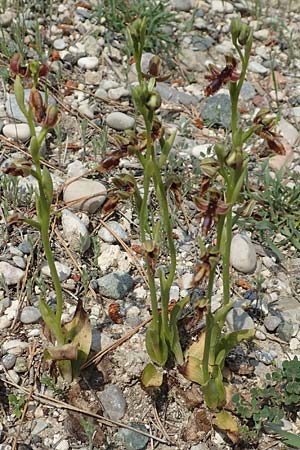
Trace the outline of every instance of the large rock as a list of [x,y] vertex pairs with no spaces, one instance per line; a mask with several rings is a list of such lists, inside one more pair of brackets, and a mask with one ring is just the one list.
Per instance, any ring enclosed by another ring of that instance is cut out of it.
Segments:
[[67,185],[64,191],[63,198],[66,203],[69,203],[68,206],[71,209],[76,210],[80,210],[92,213],[96,212],[102,205],[106,198],[107,192],[105,186],[101,183],[97,181],[88,179],[80,179],[74,181]]
[[233,237],[231,245],[230,258],[231,263],[234,268],[239,271],[243,273],[251,273],[255,270],[257,262],[257,258],[255,248],[250,239],[247,235],[238,234]]

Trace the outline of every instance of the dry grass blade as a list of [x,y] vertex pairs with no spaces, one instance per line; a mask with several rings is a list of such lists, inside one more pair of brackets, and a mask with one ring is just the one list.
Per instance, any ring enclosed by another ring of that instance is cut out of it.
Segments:
[[[143,435],[147,437],[163,444],[167,444],[171,443],[165,440],[151,434],[138,429],[121,422],[106,418],[105,417],[80,408],[74,406],[60,400],[55,399],[42,394],[36,393],[31,389],[30,390],[18,385],[12,381],[10,381],[1,377],[0,379],[3,383],[8,384],[18,390],[29,396],[33,399],[37,401],[54,407],[68,410],[83,414],[94,418],[104,425],[112,427],[117,427],[124,428],[137,433]],[[6,374],[8,375],[6,370]]]

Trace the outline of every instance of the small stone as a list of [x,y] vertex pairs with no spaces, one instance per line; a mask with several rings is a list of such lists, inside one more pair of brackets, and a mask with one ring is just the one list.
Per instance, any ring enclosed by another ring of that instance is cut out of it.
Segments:
[[20,243],[18,247],[23,254],[25,254],[29,255],[33,250],[32,244],[29,240],[25,239]]
[[29,344],[26,342],[22,341],[18,339],[11,339],[13,340],[9,340],[3,343],[2,348],[3,353],[9,353],[17,355],[21,355],[24,350],[28,348]]
[[274,357],[271,353],[263,351],[258,350],[256,351],[255,352],[255,356],[258,361],[263,363],[266,365],[270,365],[274,361]]
[[219,94],[207,98],[204,103],[202,111],[202,117],[205,122],[210,125],[219,125],[229,129],[231,125],[231,104],[229,95],[225,94]]
[[6,11],[2,14],[0,14],[0,26],[4,28],[6,28],[10,26],[13,20],[14,16],[14,14],[10,11]]
[[238,234],[233,237],[231,244],[230,257],[231,263],[235,269],[243,273],[251,273],[255,270],[257,262],[257,258],[255,248],[250,239],[247,235]]
[[283,155],[278,154],[274,156],[272,156],[269,160],[269,166],[273,171],[277,172],[282,169],[290,166],[294,158],[294,153],[293,149],[289,144],[285,144],[285,152],[287,152]]
[[67,45],[64,39],[63,38],[59,38],[59,39],[54,40],[53,45],[54,49],[56,49],[56,50],[60,51],[65,49]]
[[95,96],[103,97],[104,98],[108,98],[108,93],[102,88],[98,88],[95,93]]
[[205,443],[201,443],[191,446],[190,450],[209,450],[209,449]]
[[3,127],[2,131],[4,136],[12,139],[16,142],[27,142],[31,135],[29,126],[26,124],[21,123],[19,124],[8,124]]
[[116,385],[111,384],[106,386],[103,391],[99,393],[99,398],[102,405],[105,413],[110,419],[114,420],[118,420],[122,419],[126,411],[127,406],[126,401],[120,388]]
[[256,329],[255,336],[256,338],[260,340],[264,341],[266,340],[266,336],[265,333],[261,332],[263,331],[257,330]]
[[280,317],[272,315],[269,315],[265,317],[264,321],[264,325],[267,331],[272,332],[274,332],[280,324],[282,321],[282,319]]
[[291,146],[295,145],[299,139],[299,134],[296,128],[290,123],[283,118],[281,118],[277,126],[277,130]]
[[198,159],[200,158],[207,157],[209,153],[209,149],[212,149],[212,145],[210,144],[201,144],[194,146],[191,150],[191,155]]
[[261,64],[257,62],[253,61],[250,61],[249,66],[248,64],[249,71],[263,75],[266,75],[268,72],[269,74],[269,69],[265,67]]
[[82,114],[83,114],[89,118],[89,119],[93,119],[94,117],[94,112],[91,108],[87,102],[83,102],[78,108],[78,111]]
[[192,4],[191,0],[172,0],[171,5],[173,10],[180,11],[189,12],[192,8]]
[[0,275],[3,277],[5,282],[8,286],[17,284],[21,281],[23,277],[25,272],[19,268],[16,267],[4,261],[0,261]]
[[7,354],[2,357],[1,361],[4,367],[8,370],[13,368],[15,364],[16,360],[16,355],[12,354]]
[[255,97],[256,93],[255,89],[254,88],[250,82],[246,81],[245,81],[242,86],[240,94],[242,98],[243,99],[247,101]]
[[254,38],[260,41],[264,41],[268,39],[270,33],[268,29],[260,29],[262,30],[255,31],[253,34]]
[[106,122],[108,126],[116,130],[121,131],[122,131],[133,128],[135,124],[135,119],[123,113],[119,112],[113,112],[109,114],[108,114],[106,118]]
[[276,331],[277,336],[282,340],[286,342],[290,342],[291,338],[293,337],[294,331],[294,327],[292,323],[290,322],[282,321],[284,322],[281,322]]
[[99,237],[104,241],[108,243],[113,243],[118,242],[114,235],[110,233],[109,228],[116,235],[125,242],[128,242],[128,235],[121,225],[118,222],[114,221],[110,221],[106,223],[106,224],[109,229],[105,227],[101,227],[98,233]]
[[165,83],[159,81],[156,85],[156,89],[160,96],[167,101],[170,102],[177,104],[182,104],[186,106],[199,104],[197,103],[199,102],[198,98],[192,95],[179,91],[175,88],[170,86]]
[[[149,438],[148,437],[141,434],[128,429],[122,428],[122,429],[118,431],[118,435],[123,441],[126,450],[142,450],[146,447],[149,440]],[[142,424],[131,422],[129,422],[128,425],[139,430],[146,432],[148,432],[147,428]]]
[[48,427],[48,422],[43,419],[37,419],[34,423],[33,430],[32,428],[31,434],[33,435],[37,435],[41,433],[43,431]]
[[[64,191],[63,198],[66,203],[71,203],[67,206],[71,209],[76,210],[80,210],[85,211],[91,213],[95,213],[101,206],[105,200],[107,193],[105,186],[101,183],[97,181],[88,179],[82,179],[74,181],[68,184]],[[91,197],[84,200],[79,200],[86,197]],[[95,194],[99,194],[92,197],[91,196]]]
[[[64,281],[68,279],[71,273],[71,268],[66,265],[56,261],[55,264],[56,269],[58,273],[58,276],[60,281]],[[41,272],[42,274],[48,277],[51,277],[50,269],[48,263],[46,262],[42,265]]]
[[97,260],[98,266],[104,274],[110,269],[115,269],[121,272],[128,272],[131,266],[130,261],[126,252],[122,251],[118,245],[113,245],[105,243],[101,245],[101,252]]
[[233,307],[228,313],[226,317],[226,322],[231,331],[236,331],[250,329],[254,329],[255,325],[252,319],[246,311],[239,307]]
[[55,447],[56,450],[69,450],[69,444],[67,440],[65,439],[64,439],[60,441]]
[[98,85],[101,80],[101,72],[93,71],[87,71],[85,74],[85,79],[84,77],[85,83],[85,84],[89,84],[94,86]]
[[24,373],[28,371],[28,365],[27,367],[28,359],[24,357],[17,357],[15,364],[14,369],[16,373]]
[[114,299],[124,299],[126,295],[133,287],[133,282],[132,278],[129,273],[119,272],[109,274],[105,275],[97,280],[100,294],[106,297]]
[[290,348],[292,351],[295,350],[299,349],[300,345],[300,343],[298,339],[294,337],[292,337],[289,344]]
[[9,379],[13,380],[14,383],[19,384],[20,380],[20,379],[19,375],[14,371],[16,370],[11,369],[7,371],[8,375],[9,375]]
[[113,100],[118,100],[123,97],[127,97],[130,95],[130,91],[127,89],[123,87],[117,87],[119,88],[111,89],[108,92],[108,97]]
[[62,221],[63,233],[64,237],[73,249],[77,249],[80,248],[84,253],[90,246],[90,237],[87,228],[83,222],[73,213],[67,209],[62,210]]
[[25,306],[21,312],[20,317],[20,321],[24,324],[28,324],[35,323],[39,321],[41,317],[41,314],[39,309],[33,306]]
[[98,67],[99,61],[97,57],[93,56],[87,56],[89,57],[85,57],[79,58],[79,59],[77,63],[80,68],[91,70],[95,69]]
[[7,328],[11,325],[11,318],[10,320],[7,316],[3,316],[1,317],[0,318],[0,330],[3,330]]
[[231,3],[225,2],[221,0],[212,0],[211,5],[211,10],[212,12],[221,13],[231,13],[234,11],[234,7]]
[[109,80],[106,79],[102,80],[99,86],[99,88],[103,89],[103,90],[107,91],[114,88],[118,88],[119,86],[119,85],[116,81],[112,80]]
[[69,178],[73,178],[78,176],[82,176],[85,172],[86,170],[82,162],[78,160],[76,160],[69,164],[68,163],[67,172],[67,177]]
[[13,258],[12,259],[14,264],[21,269],[25,269],[26,265],[26,264],[23,257],[19,256],[13,256]]

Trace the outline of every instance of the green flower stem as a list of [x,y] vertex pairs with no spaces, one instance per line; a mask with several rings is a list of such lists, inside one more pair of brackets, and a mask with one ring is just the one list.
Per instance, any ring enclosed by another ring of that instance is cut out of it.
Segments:
[[230,208],[226,214],[226,234],[225,249],[223,259],[223,304],[226,305],[229,303],[230,297],[230,252],[232,237],[232,209]]

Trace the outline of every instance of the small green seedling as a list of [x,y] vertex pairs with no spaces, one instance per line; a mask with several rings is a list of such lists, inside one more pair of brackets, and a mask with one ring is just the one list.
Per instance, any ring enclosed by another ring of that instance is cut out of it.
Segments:
[[24,396],[17,396],[14,394],[9,394],[8,397],[9,404],[12,406],[13,410],[12,409],[12,414],[18,419],[20,419],[22,416],[23,410],[26,403],[26,397]]

